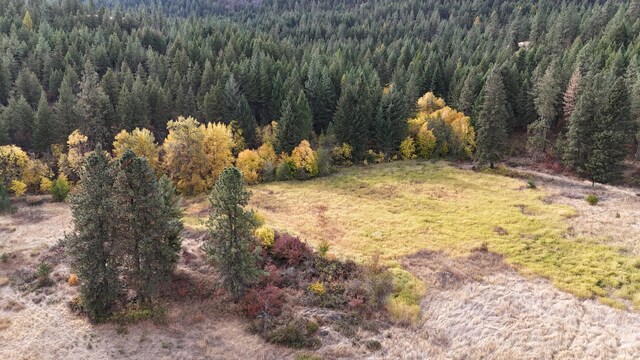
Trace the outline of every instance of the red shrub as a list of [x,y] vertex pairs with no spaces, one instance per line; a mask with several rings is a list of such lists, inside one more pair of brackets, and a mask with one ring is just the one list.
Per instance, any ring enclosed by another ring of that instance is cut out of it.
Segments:
[[264,271],[268,274],[264,280],[265,284],[279,286],[282,280],[282,276],[279,270],[276,265],[272,264],[268,264],[264,267]]
[[256,317],[258,314],[265,313],[271,316],[278,316],[282,311],[282,307],[284,303],[284,295],[281,289],[272,285],[268,285],[263,289],[252,289],[247,292],[241,300],[240,304],[244,312],[250,317]]
[[294,266],[299,264],[310,254],[310,250],[307,245],[297,237],[287,234],[278,234],[272,247],[273,256],[286,261],[288,265]]

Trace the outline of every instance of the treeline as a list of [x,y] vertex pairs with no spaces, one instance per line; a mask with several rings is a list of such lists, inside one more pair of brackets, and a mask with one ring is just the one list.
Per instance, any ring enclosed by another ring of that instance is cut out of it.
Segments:
[[121,129],[149,128],[158,140],[165,138],[168,120],[190,115],[205,123],[236,123],[248,148],[256,149],[264,143],[259,130],[276,121],[281,129],[274,145],[276,153],[290,152],[305,138],[315,147],[322,135],[352,148],[354,161],[363,161],[370,150],[389,158],[400,154],[400,144],[411,134],[405,119],[417,116],[416,100],[429,90],[469,117],[478,134],[478,159],[497,162],[507,153],[506,138],[514,132],[528,132],[527,149],[537,161],[554,159],[596,181],[606,182],[619,177],[621,160],[634,153],[640,115],[640,59],[640,1],[488,1],[311,1],[213,2],[195,1],[151,3],[142,1],[102,2],[106,7],[69,0],[55,2],[0,0],[0,104],[0,143],[12,143],[37,154],[51,153],[51,145],[62,144],[75,128],[88,136],[90,143],[108,144]]

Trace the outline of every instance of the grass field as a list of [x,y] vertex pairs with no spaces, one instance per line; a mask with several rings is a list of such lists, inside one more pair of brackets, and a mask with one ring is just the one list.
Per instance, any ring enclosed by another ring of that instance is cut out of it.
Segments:
[[[474,249],[486,246],[488,250],[504,255],[506,261],[524,273],[547,277],[559,288],[584,298],[595,297],[614,306],[624,307],[627,299],[636,307],[640,307],[640,261],[620,249],[605,245],[594,239],[571,237],[567,219],[577,214],[572,207],[544,202],[546,194],[543,190],[529,189],[523,180],[459,169],[444,163],[414,162],[396,162],[382,165],[344,169],[329,177],[303,182],[278,182],[254,186],[251,205],[276,229],[296,233],[314,245],[327,240],[336,255],[363,260],[378,253],[388,264],[397,264],[400,258],[423,249],[442,250],[453,256],[467,255]],[[201,214],[206,204],[197,201],[188,209],[187,214]],[[191,217],[187,222],[196,225],[198,221]]]

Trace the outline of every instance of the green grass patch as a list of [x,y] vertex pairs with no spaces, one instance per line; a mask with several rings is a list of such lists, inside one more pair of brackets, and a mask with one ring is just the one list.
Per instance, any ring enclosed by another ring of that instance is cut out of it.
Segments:
[[[559,288],[583,298],[627,299],[640,309],[640,271],[637,258],[625,254],[619,249],[599,243],[600,239],[572,238],[566,219],[576,215],[576,210],[566,205],[544,203],[545,191],[528,188],[526,179],[491,173],[479,173],[455,168],[444,162],[407,161],[344,169],[334,175],[303,182],[296,181],[262,184],[251,187],[253,194],[251,205],[261,213],[271,227],[297,234],[316,246],[325,240],[335,254],[365,261],[378,253],[385,264],[397,265],[400,258],[423,249],[446,251],[450,256],[464,256],[485,244],[489,251],[504,255],[507,262],[516,266],[522,273],[546,277]],[[195,202],[192,207],[199,208]]]

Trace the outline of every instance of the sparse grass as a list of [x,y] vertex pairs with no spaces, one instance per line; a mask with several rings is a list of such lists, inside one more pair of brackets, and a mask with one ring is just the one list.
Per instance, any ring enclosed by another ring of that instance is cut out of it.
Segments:
[[[569,229],[566,219],[577,214],[570,206],[544,203],[545,191],[526,191],[526,180],[485,172],[479,173],[455,168],[445,163],[407,161],[344,169],[335,175],[303,182],[294,181],[262,184],[251,187],[253,194],[251,204],[264,215],[269,226],[297,234],[316,246],[323,241],[328,241],[337,255],[354,258],[363,261],[380,252],[382,262],[393,265],[403,256],[425,249],[442,250],[452,256],[463,256],[484,245],[491,251],[504,255],[506,261],[517,266],[520,272],[549,278],[558,288],[584,298],[599,296],[604,298],[619,297],[632,301],[636,308],[640,308],[640,269],[634,266],[636,258],[623,254],[616,248],[599,243],[597,239],[567,237]],[[504,229],[501,235],[495,232],[496,226]],[[196,202],[191,207],[201,207]]]

